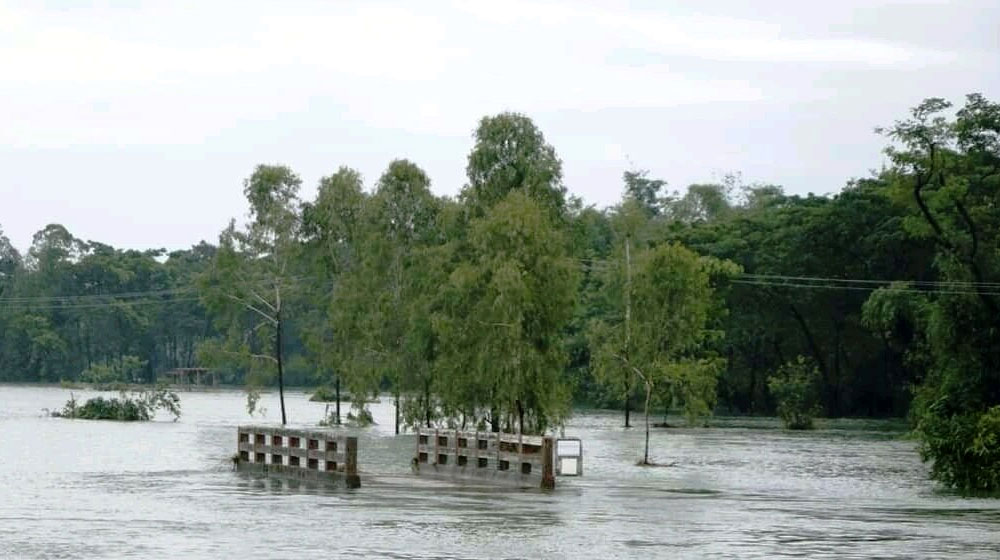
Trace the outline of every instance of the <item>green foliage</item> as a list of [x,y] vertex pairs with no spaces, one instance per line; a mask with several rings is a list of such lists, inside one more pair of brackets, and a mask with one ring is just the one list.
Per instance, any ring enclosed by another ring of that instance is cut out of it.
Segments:
[[137,382],[146,364],[136,356],[123,356],[109,364],[94,364],[80,373],[79,381],[99,385],[109,385],[117,383]]
[[565,187],[561,185],[562,174],[561,163],[551,145],[547,144],[541,132],[527,116],[510,112],[482,118],[474,135],[475,145],[468,158],[467,173],[469,181],[462,193],[463,202],[479,217],[491,207],[505,199],[511,191],[519,190],[534,200],[554,218],[562,216],[566,210]]
[[[713,266],[719,268],[717,263],[708,263],[691,251],[677,244],[663,244],[637,254],[633,273],[626,267],[625,311],[620,320],[608,318],[594,322],[591,327],[598,375],[612,378],[621,375],[633,375],[645,390],[646,444],[642,464],[649,464],[649,411],[653,395],[665,389],[670,396],[669,402],[681,402],[689,419],[693,421],[711,412],[715,402],[716,378],[721,365],[705,345],[720,334],[709,328],[709,314],[715,304],[709,271]],[[727,266],[720,268],[736,271]]]
[[1000,401],[1000,304],[991,288],[1000,278],[1000,207],[995,203],[1000,187],[1000,106],[974,93],[951,119],[945,113],[951,105],[940,99],[928,99],[912,110],[911,116],[882,131],[895,143],[886,150],[893,164],[886,174],[891,195],[911,206],[903,228],[912,237],[933,241],[935,250],[934,268],[944,283],[908,307],[891,301],[888,292],[874,296],[870,308],[871,321],[897,339],[897,344],[915,340],[919,342],[906,348],[909,360],[927,367],[912,412],[924,459],[932,462],[932,477],[963,492],[994,492],[1000,489],[1000,454],[996,446],[998,408]]
[[444,406],[474,423],[487,416],[497,427],[501,421],[511,427],[523,425],[526,432],[538,433],[561,422],[568,412],[569,396],[560,374],[567,361],[560,335],[572,316],[577,279],[576,266],[567,253],[568,245],[563,232],[555,226],[545,210],[525,193],[514,191],[484,216],[471,222],[467,248],[469,258],[454,269],[445,287],[442,312],[435,317],[435,330],[441,341],[441,366],[449,382],[440,388]]
[[367,427],[375,424],[372,414],[369,409],[363,406],[358,407],[353,407],[353,410],[348,412],[346,418],[348,426],[357,427]]
[[794,430],[808,430],[814,428],[814,417],[820,414],[818,385],[819,377],[819,370],[811,361],[799,355],[796,360],[785,364],[778,369],[776,373],[768,378],[768,388],[777,403],[777,411],[786,428]]
[[61,411],[55,414],[64,418],[81,419],[127,421],[150,421],[157,411],[161,409],[172,415],[175,421],[180,417],[180,401],[177,394],[162,387],[152,390],[135,392],[130,395],[123,392],[116,398],[95,397],[87,400],[82,406],[77,404],[77,401],[73,395]]
[[332,402],[337,399],[337,395],[333,389],[325,386],[321,386],[314,391],[309,400],[312,402]]
[[250,205],[249,220],[244,228],[237,228],[234,220],[220,235],[219,247],[211,267],[200,278],[202,300],[215,316],[218,329],[226,335],[222,340],[203,343],[199,350],[202,361],[210,365],[235,365],[246,368],[248,385],[261,386],[269,384],[277,377],[282,423],[287,421],[284,403],[284,332],[290,301],[296,293],[294,286],[296,257],[300,248],[301,220],[298,197],[301,180],[288,167],[259,165],[244,183],[244,193]]

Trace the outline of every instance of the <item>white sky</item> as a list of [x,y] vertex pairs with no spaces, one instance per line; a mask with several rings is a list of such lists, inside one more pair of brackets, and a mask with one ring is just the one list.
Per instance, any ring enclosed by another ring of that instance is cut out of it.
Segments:
[[286,163],[303,177],[303,197],[312,198],[318,178],[346,164],[362,171],[369,187],[392,158],[409,157],[429,172],[436,193],[454,195],[461,188],[473,130],[480,117],[507,109],[527,113],[539,125],[562,159],[567,189],[599,207],[616,202],[629,161],[680,188],[738,170],[746,180],[779,183],[792,193],[826,193],[880,165],[883,142],[871,130],[902,116],[924,97],[939,96],[958,102],[974,90],[1000,99],[1000,3],[994,1],[671,1],[455,2],[331,1],[0,1],[0,226],[20,250],[29,246],[32,233],[51,223],[62,223],[76,236],[128,248],[184,248],[204,239],[214,242],[228,218],[246,213],[240,185],[256,163]]

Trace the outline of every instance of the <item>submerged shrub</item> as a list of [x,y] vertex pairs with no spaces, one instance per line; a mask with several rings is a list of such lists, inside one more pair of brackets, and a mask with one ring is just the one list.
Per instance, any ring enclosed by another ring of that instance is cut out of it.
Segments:
[[106,398],[101,396],[88,399],[82,406],[78,404],[73,394],[62,410],[53,414],[58,417],[80,419],[130,421],[150,421],[157,410],[162,409],[173,415],[176,422],[180,415],[180,401],[178,395],[174,392],[160,387],[149,391],[134,392],[130,395],[122,391],[118,397]]
[[335,391],[325,386],[320,386],[312,395],[309,400],[313,402],[331,402],[335,401],[337,397]]
[[786,428],[796,430],[803,430],[814,429],[814,417],[820,413],[818,384],[819,376],[818,369],[810,362],[800,355],[796,361],[787,363],[779,368],[775,375],[768,378],[768,388],[777,402],[777,411]]

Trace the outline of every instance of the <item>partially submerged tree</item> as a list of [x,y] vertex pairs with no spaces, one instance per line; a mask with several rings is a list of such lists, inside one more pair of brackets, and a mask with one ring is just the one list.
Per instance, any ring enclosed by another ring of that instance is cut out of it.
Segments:
[[[677,244],[664,244],[638,254],[631,282],[630,328],[626,335],[619,321],[598,321],[593,326],[593,338],[598,348],[597,369],[627,368],[644,387],[645,443],[642,464],[651,464],[649,457],[650,405],[654,393],[665,390],[683,405],[690,418],[708,413],[714,404],[716,376],[720,366],[719,360],[706,355],[704,345],[716,333],[708,328],[709,313],[714,304],[709,272],[712,265],[691,251]],[[628,344],[624,344],[623,335],[628,337]]]
[[238,229],[234,221],[221,233],[219,248],[212,267],[202,278],[202,296],[205,303],[216,315],[225,334],[222,341],[203,346],[201,353],[205,362],[236,362],[249,369],[248,380],[252,403],[255,387],[271,380],[276,372],[279,391],[282,424],[287,423],[284,395],[284,366],[283,333],[288,303],[294,291],[295,279],[293,264],[295,255],[299,248],[300,218],[298,211],[298,192],[301,181],[291,170],[283,166],[259,165],[244,183],[244,193],[250,205],[249,220],[245,228]]
[[777,403],[777,411],[786,428],[793,430],[808,430],[814,427],[814,418],[820,413],[818,384],[819,380],[819,369],[812,363],[800,355],[795,361],[785,364],[773,375],[768,378],[768,388]]
[[303,336],[306,347],[320,367],[320,382],[333,385],[332,399],[336,402],[334,425],[341,425],[341,383],[354,372],[353,353],[357,342],[354,318],[349,310],[345,313],[344,304],[359,295],[350,291],[359,287],[350,285],[351,276],[361,265],[361,249],[364,239],[364,210],[367,201],[360,172],[342,166],[337,172],[320,180],[315,201],[303,205],[303,236],[305,240],[303,270],[307,271],[313,280],[305,288],[309,304],[303,311],[304,327]]
[[541,433],[564,419],[568,411],[569,395],[560,375],[567,359],[560,335],[572,315],[577,279],[577,266],[567,252],[568,244],[561,231],[554,226],[548,212],[525,192],[510,193],[483,217],[472,222],[469,237],[469,260],[462,262],[452,273],[444,296],[448,306],[437,321],[449,378],[443,394],[453,408],[474,419],[488,418],[494,429],[517,427],[522,433]]

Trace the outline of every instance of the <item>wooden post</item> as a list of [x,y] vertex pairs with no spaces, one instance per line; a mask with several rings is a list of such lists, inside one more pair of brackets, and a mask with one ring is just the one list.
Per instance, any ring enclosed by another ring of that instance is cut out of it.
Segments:
[[554,460],[553,437],[544,437],[542,443],[542,478],[541,487],[544,489],[554,489],[555,485],[554,466]]
[[345,477],[347,488],[357,488],[361,487],[360,478],[357,471],[357,452],[358,442],[357,437],[351,436],[345,438],[344,452],[345,454]]

